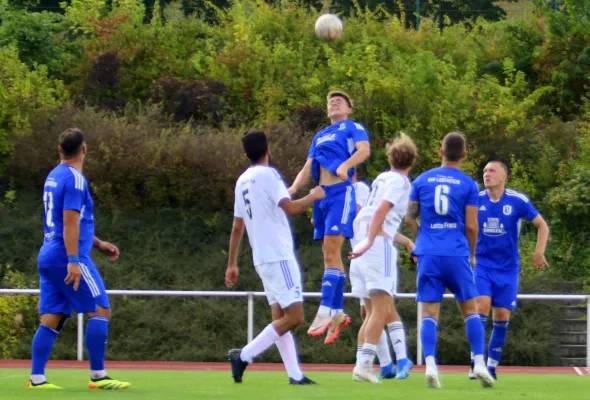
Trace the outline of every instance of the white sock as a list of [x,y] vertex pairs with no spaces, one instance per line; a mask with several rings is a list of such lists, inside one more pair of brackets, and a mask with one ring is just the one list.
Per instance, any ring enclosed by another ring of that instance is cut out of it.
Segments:
[[488,367],[492,367],[496,368],[498,366],[499,362],[499,361],[492,359],[488,357],[487,364]]
[[331,308],[327,306],[324,306],[320,305],[319,309],[317,314],[324,315],[328,315],[328,317],[331,313]]
[[46,381],[46,379],[44,375],[31,375],[30,378],[33,384],[37,385],[42,383]]
[[474,353],[472,352],[471,351],[470,356],[471,361],[474,361]]
[[392,363],[392,361],[388,343],[387,339],[387,335],[383,329],[381,335],[377,344],[376,355],[379,361],[381,367],[387,366]]
[[92,379],[99,379],[104,377],[107,376],[106,371],[104,370],[99,370],[95,371],[91,370],[90,373],[91,380]]
[[272,324],[270,324],[265,327],[265,329],[248,344],[242,349],[241,354],[241,360],[245,361],[250,363],[255,357],[262,353],[273,345],[277,341],[279,337],[277,333]]
[[474,358],[474,363],[477,365],[481,365],[485,366],[484,357],[481,353],[480,355],[475,355]]
[[437,369],[436,363],[434,358],[433,356],[429,356],[425,358],[426,367],[428,368],[432,368]]
[[343,310],[341,309],[332,309],[330,312],[330,316],[333,317],[337,316],[338,314],[343,312]]
[[360,361],[362,357],[362,350],[363,346],[362,345],[358,345],[357,347],[356,356],[356,365],[360,365]]
[[389,335],[393,345],[397,360],[401,360],[407,358],[406,349],[406,342],[405,333],[403,325],[401,321],[396,321],[387,325],[389,331]]
[[279,351],[286,370],[290,378],[292,378],[298,381],[303,378],[303,374],[299,367],[297,350],[295,344],[294,338],[291,332],[287,332],[276,341],[276,345]]
[[360,362],[359,364],[364,367],[368,367],[368,368],[372,367],[376,353],[376,349],[378,345],[365,342],[362,349],[361,353]]

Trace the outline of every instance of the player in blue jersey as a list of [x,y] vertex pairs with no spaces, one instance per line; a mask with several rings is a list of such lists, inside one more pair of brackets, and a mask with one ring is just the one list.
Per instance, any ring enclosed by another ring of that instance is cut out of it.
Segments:
[[[485,166],[483,177],[485,190],[479,193],[478,211],[479,231],[476,254],[475,281],[478,291],[477,308],[485,330],[490,308],[492,308],[493,328],[489,343],[487,365],[489,371],[496,380],[496,368],[499,363],[505,343],[510,312],[516,309],[519,277],[519,260],[518,241],[522,219],[530,220],[538,231],[536,248],[532,260],[533,269],[542,269],[547,264],[544,254],[549,234],[549,227],[543,218],[525,195],[505,187],[508,176],[507,166],[499,161],[491,161]],[[469,376],[473,379],[472,366]]]
[[[486,368],[484,360],[484,331],[476,307],[477,293],[471,267],[475,265],[475,252],[478,229],[477,217],[479,192],[476,182],[460,170],[462,161],[466,154],[466,143],[463,134],[452,132],[445,136],[441,151],[443,160],[441,167],[432,169],[421,174],[413,183],[406,220],[409,229],[416,238],[414,253],[418,258],[417,277],[417,301],[421,303],[423,318],[421,324],[421,336],[426,366],[425,378],[428,388],[441,388],[435,357],[440,306],[446,287],[454,294],[465,322],[467,338],[474,354],[474,375],[481,380],[483,386],[493,386],[494,380]],[[418,215],[421,221],[419,226],[417,221]]]
[[289,190],[290,195],[295,193],[312,178],[322,186],[325,192],[325,198],[317,201],[313,205],[314,239],[321,240],[324,258],[324,276],[322,280],[322,297],[318,312],[308,331],[309,336],[319,336],[326,333],[325,344],[334,343],[342,329],[350,324],[350,317],[343,312],[344,288],[346,281],[341,251],[345,238],[351,239],[354,235],[352,223],[356,215],[355,190],[351,179],[357,165],[366,160],[370,154],[369,138],[364,126],[348,119],[353,107],[350,97],[340,90],[327,94],[327,114],[331,121],[331,125],[320,130],[313,138],[307,161]]
[[60,389],[60,387],[48,382],[45,377],[45,367],[52,351],[56,338],[74,309],[79,313],[85,313],[88,318],[86,329],[86,344],[90,361],[90,380],[87,386],[92,389],[124,389],[130,387],[129,383],[112,379],[107,375],[104,366],[109,321],[111,317],[110,305],[102,279],[90,256],[93,247],[110,257],[113,262],[119,257],[119,250],[113,244],[101,241],[94,234],[93,203],[87,182],[82,173],[83,165],[87,150],[83,133],[74,127],[60,134],[58,150],[62,162],[51,171],[45,182],[43,195],[44,211],[44,241],[38,255],[38,269],[40,277],[40,289],[39,312],[41,316],[40,324],[32,342],[32,373],[27,386],[32,389]]

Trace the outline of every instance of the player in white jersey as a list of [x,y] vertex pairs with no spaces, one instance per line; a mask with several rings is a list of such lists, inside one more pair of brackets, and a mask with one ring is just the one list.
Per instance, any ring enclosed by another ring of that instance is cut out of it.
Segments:
[[252,132],[245,135],[242,140],[245,152],[253,165],[242,174],[237,181],[235,191],[234,218],[229,247],[229,256],[225,279],[226,285],[229,289],[236,284],[239,273],[237,263],[240,244],[246,229],[252,250],[254,266],[262,281],[271,310],[273,322],[266,326],[262,332],[242,349],[233,349],[229,353],[233,379],[237,383],[241,383],[244,370],[253,359],[275,344],[278,348],[290,379],[289,383],[298,385],[315,383],[304,376],[299,367],[297,351],[291,331],[303,323],[302,285],[299,266],[295,257],[293,239],[287,216],[304,212],[315,201],[325,197],[322,187],[316,187],[304,198],[292,201],[285,185],[278,172],[269,165],[270,154],[265,134],[261,132]]
[[397,286],[397,252],[394,246],[394,242],[405,245],[411,252],[412,242],[397,231],[406,212],[411,186],[408,175],[414,164],[417,154],[415,144],[407,135],[403,134],[387,146],[387,156],[392,170],[380,174],[373,183],[370,195],[354,222],[355,238],[361,241],[354,248],[351,254],[352,261],[350,271],[353,295],[363,299],[367,312],[367,316],[359,332],[358,339],[358,346],[363,346],[357,358],[357,363],[353,371],[353,379],[378,383],[378,378],[371,372],[377,346],[383,327],[387,322],[397,359],[398,366],[397,379],[406,379],[412,364],[406,356],[405,334],[401,320],[395,309],[393,297]]

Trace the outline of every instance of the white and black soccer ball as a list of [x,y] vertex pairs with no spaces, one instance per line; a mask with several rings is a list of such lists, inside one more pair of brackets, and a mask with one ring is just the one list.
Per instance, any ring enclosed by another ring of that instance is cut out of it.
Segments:
[[333,14],[323,14],[316,20],[315,27],[315,33],[318,38],[322,40],[330,41],[337,40],[341,35],[343,30],[343,26],[342,22],[340,18]]

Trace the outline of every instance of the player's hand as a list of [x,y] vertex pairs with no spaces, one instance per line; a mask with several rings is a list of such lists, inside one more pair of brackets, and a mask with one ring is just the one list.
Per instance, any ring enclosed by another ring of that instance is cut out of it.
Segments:
[[237,266],[232,266],[228,265],[225,275],[225,283],[227,288],[232,288],[237,281],[239,275],[239,271]]
[[338,177],[344,181],[346,181],[348,178],[348,172],[349,168],[345,161],[337,168],[336,173]]
[[351,260],[355,258],[357,258],[363,255],[367,250],[371,248],[372,244],[365,240],[361,244],[357,245],[353,251],[349,253],[349,255],[348,259]]
[[473,255],[470,259],[471,267],[474,268],[475,268],[475,267],[477,263],[475,255],[474,257]]
[[118,258],[120,253],[118,248],[114,244],[107,242],[101,241],[97,247],[99,251],[108,256],[111,261],[116,261]]
[[77,263],[68,263],[67,268],[67,273],[68,271],[66,278],[65,277],[64,281],[67,286],[73,282],[73,287],[74,291],[77,291],[79,286],[80,280],[82,275],[80,267],[81,266]]
[[320,186],[317,186],[310,190],[310,195],[317,200],[322,199],[325,197],[325,193],[324,189]]
[[534,269],[538,269],[541,270],[545,268],[545,266],[548,266],[548,264],[543,253],[536,253],[533,255],[532,264]]
[[[411,255],[414,250],[415,246],[414,242],[410,240],[408,240],[408,241],[405,246],[405,247],[410,254]],[[414,263],[417,263],[417,258],[416,256],[412,256],[412,261],[413,259]]]
[[314,221],[313,217],[312,219],[311,217],[310,222],[312,225],[313,226],[315,226]]

